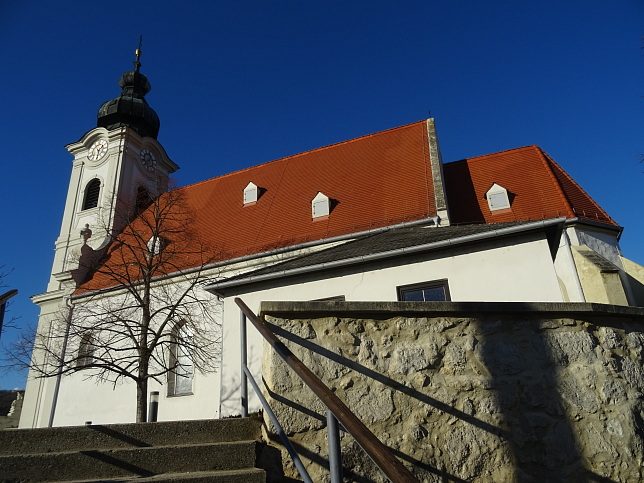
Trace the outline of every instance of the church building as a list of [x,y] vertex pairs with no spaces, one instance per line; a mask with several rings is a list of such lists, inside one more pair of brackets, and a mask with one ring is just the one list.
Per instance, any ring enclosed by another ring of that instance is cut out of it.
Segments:
[[[644,305],[641,278],[644,268],[624,258],[618,245],[622,229],[541,147],[529,146],[443,163],[433,118],[297,154],[169,191],[171,173],[179,169],[158,140],[160,120],[145,98],[151,84],[141,72],[138,53],[134,71],[124,73],[119,82],[123,93],[99,107],[97,126],[66,147],[73,157],[69,187],[47,292],[32,297],[41,310],[38,333],[19,426],[36,427],[135,422],[137,405],[153,391],[159,391],[159,420],[216,418],[239,414],[240,346],[238,296],[253,310],[268,300],[407,301],[589,302],[620,305]],[[261,375],[262,343],[260,335],[249,333],[249,363],[254,373]],[[135,380],[141,355],[147,350],[150,376],[140,388]]]

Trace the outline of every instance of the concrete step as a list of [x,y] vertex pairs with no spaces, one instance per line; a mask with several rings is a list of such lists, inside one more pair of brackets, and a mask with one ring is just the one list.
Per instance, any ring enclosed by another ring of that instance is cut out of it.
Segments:
[[[168,473],[149,477],[137,478],[136,483],[159,483],[163,482],[176,483],[266,483],[266,477],[265,471],[257,468],[249,468],[245,469],[212,471],[204,472]],[[73,481],[75,483],[120,483],[132,481],[131,477],[123,478],[92,480]],[[69,483],[69,481],[59,481],[51,483]]]
[[54,452],[109,449],[158,446],[172,444],[192,444],[231,441],[259,440],[261,431],[261,417],[250,418],[235,418],[216,420],[202,420],[131,424],[99,425],[28,429],[9,429],[0,431],[0,455],[45,453]]
[[0,474],[3,482],[68,481],[97,480],[102,481],[117,478],[139,479],[162,474],[244,469],[254,468],[256,459],[256,441],[238,441],[227,443],[215,443],[99,450],[87,450],[71,452],[53,452],[45,454],[7,455],[0,456]]

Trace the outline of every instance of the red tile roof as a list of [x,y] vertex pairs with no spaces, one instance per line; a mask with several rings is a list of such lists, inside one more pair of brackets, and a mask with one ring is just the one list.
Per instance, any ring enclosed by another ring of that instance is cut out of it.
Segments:
[[[537,146],[528,146],[515,149],[444,164],[444,175],[451,222],[457,224],[503,222],[510,221],[537,220],[562,216],[590,220],[617,226],[607,213],[599,207],[568,174]],[[511,208],[494,212],[490,211],[485,195],[495,182],[507,190],[511,201]]]
[[[292,156],[202,182],[181,189],[194,213],[195,223],[211,243],[230,258],[338,235],[434,216],[435,210],[428,151],[426,122],[423,121]],[[333,200],[331,215],[324,219],[312,219],[311,202],[319,191]],[[254,205],[243,206],[243,191],[249,181],[262,188],[263,193]]]
[[[212,251],[213,261],[229,259],[306,242],[432,217],[436,214],[430,163],[426,120],[284,158],[175,190],[192,214],[191,225]],[[332,211],[328,217],[312,220],[311,201],[319,191],[332,199]],[[251,181],[263,190],[257,203],[243,206],[243,190]],[[91,287],[105,286],[107,281],[97,273]]]
[[[175,190],[164,197],[179,196],[190,215],[189,225],[208,250],[188,250],[171,265],[161,268],[160,273],[200,266],[205,258],[210,262],[225,260],[322,239],[436,216],[428,144],[426,120],[281,159]],[[617,225],[552,159],[535,145],[445,164],[444,175],[451,222],[457,224],[537,220],[556,217],[579,218]],[[495,182],[509,191],[512,208],[494,213],[489,210],[485,194]],[[319,191],[332,199],[334,204],[329,217],[311,219],[311,201]],[[133,265],[132,255],[120,253],[116,242],[110,249],[106,265]],[[98,272],[82,289],[89,290],[115,285],[113,277]],[[250,181],[263,191],[256,203],[243,206],[243,190]],[[143,230],[144,219],[135,224],[135,230]]]

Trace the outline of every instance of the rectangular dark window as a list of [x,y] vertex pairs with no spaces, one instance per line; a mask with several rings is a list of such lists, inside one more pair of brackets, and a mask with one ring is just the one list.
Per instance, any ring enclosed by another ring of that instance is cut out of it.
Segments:
[[449,301],[450,297],[448,287],[447,280],[441,280],[437,281],[425,282],[416,284],[397,287],[398,297],[398,301]]
[[343,295],[337,295],[339,296],[335,296],[317,299],[311,300],[314,301],[333,301],[344,302],[345,300],[345,296]]

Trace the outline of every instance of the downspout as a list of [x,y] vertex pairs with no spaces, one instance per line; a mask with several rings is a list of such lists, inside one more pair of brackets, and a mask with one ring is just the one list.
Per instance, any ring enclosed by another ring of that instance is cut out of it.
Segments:
[[71,302],[71,297],[64,297],[66,307],[68,307],[69,311],[66,323],[65,335],[61,352],[61,361],[59,364],[58,371],[50,413],[48,427],[53,427],[53,425],[59,392],[60,384],[62,377],[63,367],[63,363],[65,359],[66,350],[73,313],[73,306]]
[[580,294],[581,298],[581,302],[586,302],[586,301],[582,285],[580,280],[578,270],[574,258],[571,247],[571,243],[565,227],[562,232],[565,245],[566,245],[567,253],[573,268],[574,274],[574,278],[575,284]]

